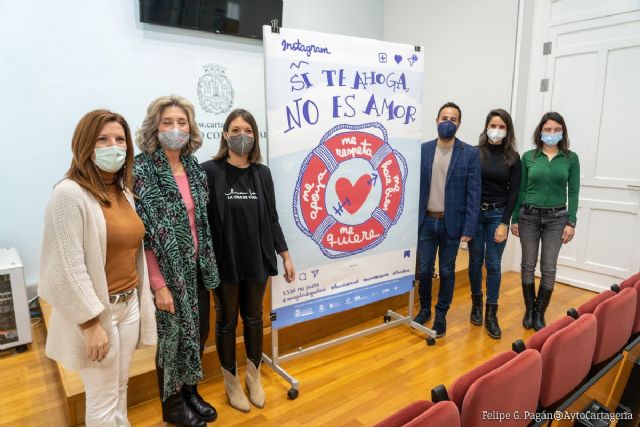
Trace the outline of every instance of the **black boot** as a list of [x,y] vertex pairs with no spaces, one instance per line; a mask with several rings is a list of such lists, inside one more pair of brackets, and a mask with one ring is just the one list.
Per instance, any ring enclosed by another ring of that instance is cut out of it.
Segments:
[[174,424],[179,427],[206,427],[206,422],[202,419],[199,416],[184,399],[182,392],[178,392],[170,396],[162,402],[162,407],[163,421]]
[[195,410],[201,418],[207,422],[212,422],[216,420],[217,416],[217,412],[215,408],[210,404],[203,399],[199,394],[197,390],[197,386],[193,385],[184,385],[182,389],[185,401]]
[[535,310],[533,322],[533,327],[536,332],[542,329],[546,326],[545,322],[544,315],[549,304],[553,289],[548,289],[544,287],[540,286],[536,300]]
[[446,334],[446,319],[445,315],[439,314],[436,311],[436,314],[434,322],[432,328],[436,333],[436,338],[441,338],[445,336]]
[[534,308],[536,296],[535,295],[535,284],[526,284],[522,283],[522,289],[524,298],[525,308],[525,312],[522,323],[525,329],[531,329],[533,326]]
[[471,323],[478,326],[482,325],[483,321],[483,315],[482,311],[483,301],[483,294],[477,295],[471,295],[472,301],[472,306],[471,310],[470,319]]
[[156,357],[156,367],[159,390],[161,402],[163,421],[174,424],[179,427],[206,427],[206,422],[188,405],[184,399],[183,393],[179,392],[169,396],[166,400],[162,400],[163,396],[163,381],[164,375],[163,368],[157,365],[157,355]]
[[428,321],[430,320],[432,316],[431,309],[429,308],[421,308],[418,313],[414,318],[413,321],[421,325],[423,325]]
[[501,330],[499,326],[497,317],[498,303],[487,303],[486,306],[485,322],[485,326],[487,330],[488,335],[492,338],[497,339],[501,339]]
[[423,325],[432,318],[431,307],[431,285],[430,278],[425,274],[421,273],[418,277],[418,281],[414,282],[418,284],[418,290],[420,305],[420,309],[418,313],[414,318],[413,321],[421,325]]

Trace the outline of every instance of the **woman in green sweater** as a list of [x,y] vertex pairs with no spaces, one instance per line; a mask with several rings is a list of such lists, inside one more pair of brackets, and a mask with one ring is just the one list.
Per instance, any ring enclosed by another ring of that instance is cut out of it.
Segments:
[[[569,143],[566,125],[562,116],[555,112],[548,112],[542,118],[535,130],[533,137],[536,148],[525,153],[522,157],[522,178],[518,199],[513,213],[511,231],[515,236],[519,236],[522,248],[521,277],[525,306],[523,326],[527,329],[541,330],[545,325],[544,315],[549,303],[555,282],[558,257],[562,244],[567,244],[573,239],[576,224],[580,182],[580,166],[577,154],[569,150]],[[534,273],[541,241],[540,263],[541,275],[540,285],[536,296],[534,281]]]

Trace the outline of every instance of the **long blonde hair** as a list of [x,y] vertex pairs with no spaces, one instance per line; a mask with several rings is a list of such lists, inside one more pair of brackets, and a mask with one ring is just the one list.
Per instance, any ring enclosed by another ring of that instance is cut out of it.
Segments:
[[153,101],[147,109],[147,114],[144,120],[141,128],[137,131],[136,138],[136,143],[143,153],[153,153],[160,145],[158,138],[158,129],[160,121],[160,117],[165,108],[173,106],[181,108],[187,116],[190,132],[190,137],[189,141],[182,150],[181,154],[187,156],[192,154],[200,148],[202,144],[202,138],[200,130],[195,121],[195,112],[193,104],[185,98],[177,95],[170,95],[161,97]]

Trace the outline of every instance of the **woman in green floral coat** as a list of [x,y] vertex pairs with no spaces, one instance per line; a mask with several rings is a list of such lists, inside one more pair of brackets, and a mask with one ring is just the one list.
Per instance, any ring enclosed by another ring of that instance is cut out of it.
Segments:
[[163,420],[182,426],[203,426],[217,418],[216,410],[198,394],[196,386],[202,378],[202,357],[205,341],[209,331],[209,291],[218,285],[219,279],[207,217],[208,188],[205,175],[193,154],[202,144],[202,138],[194,118],[194,107],[187,99],[173,95],[154,100],[148,108],[147,115],[136,139],[142,153],[135,157],[134,172],[135,177],[136,209],[145,226],[144,246],[157,309],[158,345],[156,360],[159,386],[162,403]]

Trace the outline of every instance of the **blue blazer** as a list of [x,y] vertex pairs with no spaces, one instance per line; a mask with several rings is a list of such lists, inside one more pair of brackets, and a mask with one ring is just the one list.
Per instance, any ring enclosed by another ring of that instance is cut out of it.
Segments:
[[[449,168],[447,174],[445,188],[445,225],[448,235],[452,238],[459,238],[463,236],[473,237],[479,213],[481,189],[481,171],[479,155],[479,150],[475,147],[465,143],[456,138],[454,144]],[[422,144],[421,149],[421,165],[420,188],[419,210],[420,226],[425,219],[430,190],[433,163],[435,155],[437,140],[433,140]]]

